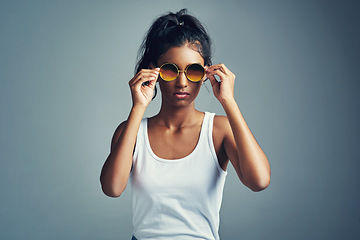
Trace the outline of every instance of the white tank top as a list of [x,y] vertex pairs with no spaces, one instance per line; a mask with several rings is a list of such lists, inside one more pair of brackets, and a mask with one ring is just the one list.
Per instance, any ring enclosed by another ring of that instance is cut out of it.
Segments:
[[212,135],[213,119],[215,114],[206,112],[203,121],[198,142],[194,150],[187,156],[181,159],[169,160],[156,156],[150,147],[147,128],[148,118],[143,118],[137,136],[137,140],[133,158],[133,167],[131,173],[131,177],[133,200],[133,234],[138,240],[149,239],[170,239],[174,240],[195,239],[219,239],[219,214],[227,171],[222,170],[218,162],[213,143]]

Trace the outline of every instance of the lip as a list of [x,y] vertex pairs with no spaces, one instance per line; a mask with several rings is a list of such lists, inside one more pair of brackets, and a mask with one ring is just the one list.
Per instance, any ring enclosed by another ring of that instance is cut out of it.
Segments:
[[172,94],[179,99],[184,99],[188,96],[191,95],[187,92],[176,92]]

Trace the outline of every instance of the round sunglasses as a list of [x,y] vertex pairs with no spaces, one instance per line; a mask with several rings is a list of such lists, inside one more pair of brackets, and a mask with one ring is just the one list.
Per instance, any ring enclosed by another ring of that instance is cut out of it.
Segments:
[[176,79],[181,72],[184,72],[187,78],[188,79],[193,82],[197,82],[201,80],[204,76],[205,75],[205,71],[204,67],[200,64],[198,63],[194,63],[187,66],[185,70],[181,71],[182,70],[179,70],[178,66],[172,63],[164,63],[160,68],[159,74],[161,78],[165,81],[172,81]]

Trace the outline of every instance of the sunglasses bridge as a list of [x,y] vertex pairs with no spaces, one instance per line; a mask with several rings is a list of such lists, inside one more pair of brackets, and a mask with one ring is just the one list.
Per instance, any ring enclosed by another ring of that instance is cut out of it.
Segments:
[[[195,80],[192,80],[188,77],[187,72],[187,67],[185,70],[181,70],[177,69],[178,71],[177,77],[174,79],[172,81],[176,79],[178,76],[179,78],[180,73],[184,73],[185,76],[188,80],[193,81]],[[199,81],[201,80],[196,80],[196,82]]]

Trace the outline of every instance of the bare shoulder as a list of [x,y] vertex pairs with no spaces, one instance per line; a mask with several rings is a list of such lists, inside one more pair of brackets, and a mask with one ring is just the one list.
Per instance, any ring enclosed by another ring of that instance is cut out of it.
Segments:
[[216,115],[215,114],[213,126],[214,129],[212,130],[218,134],[227,134],[229,130],[230,131],[231,131],[231,127],[227,117],[226,116]]
[[112,138],[111,145],[111,151],[113,151],[114,147],[118,140],[127,122],[128,121],[123,121],[123,122],[119,124],[114,133]]
[[227,136],[231,136],[232,133],[230,124],[227,117],[225,116],[217,115],[214,117],[213,126],[213,137],[215,141],[219,142],[223,142],[224,140]]

